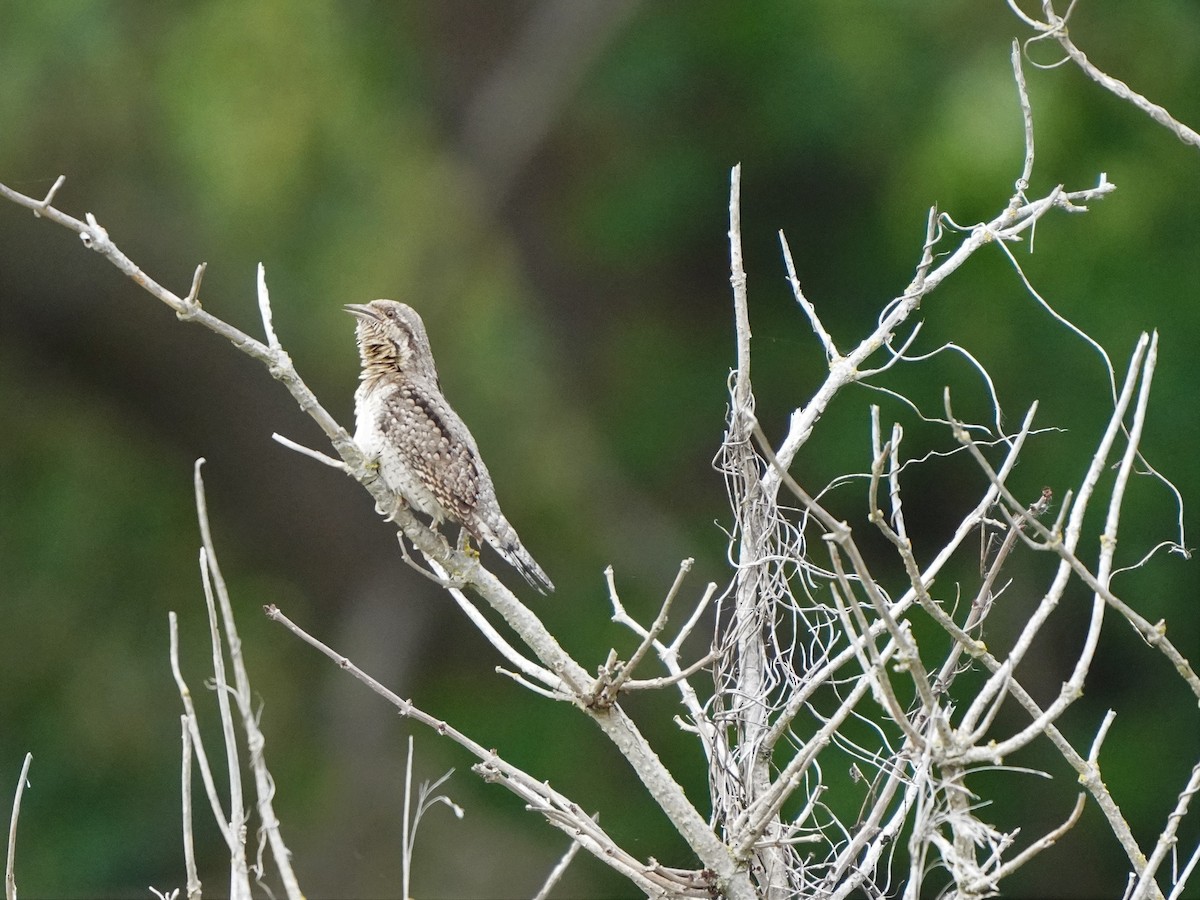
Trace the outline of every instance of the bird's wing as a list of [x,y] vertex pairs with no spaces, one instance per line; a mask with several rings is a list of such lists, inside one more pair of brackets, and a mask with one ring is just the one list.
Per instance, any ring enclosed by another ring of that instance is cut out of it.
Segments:
[[382,433],[449,515],[463,523],[473,513],[479,495],[481,475],[469,433],[439,393],[414,389],[407,385],[400,385],[381,406],[379,427]]

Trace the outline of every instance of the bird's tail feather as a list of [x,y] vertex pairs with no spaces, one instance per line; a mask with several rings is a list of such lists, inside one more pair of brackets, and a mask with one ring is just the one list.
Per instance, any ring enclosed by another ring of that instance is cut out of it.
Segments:
[[524,547],[514,529],[506,521],[500,529],[498,534],[489,529],[485,530],[482,536],[508,564],[518,571],[527,582],[542,594],[546,594],[555,590],[553,583]]

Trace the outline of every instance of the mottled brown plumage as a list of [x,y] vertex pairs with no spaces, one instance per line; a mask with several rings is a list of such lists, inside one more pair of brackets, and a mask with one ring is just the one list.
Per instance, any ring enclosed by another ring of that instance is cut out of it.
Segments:
[[499,508],[492,482],[470,431],[443,397],[422,319],[409,305],[382,298],[366,305],[348,304],[345,308],[358,319],[356,333],[363,370],[355,396],[357,444],[367,456],[378,460],[382,480],[412,507],[432,517],[434,526],[447,519],[460,523],[480,543],[487,542],[538,591],[554,590],[553,584],[521,544],[520,539]]

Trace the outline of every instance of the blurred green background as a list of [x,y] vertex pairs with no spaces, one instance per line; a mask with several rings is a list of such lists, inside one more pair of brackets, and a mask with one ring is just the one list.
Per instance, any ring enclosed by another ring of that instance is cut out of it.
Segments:
[[[721,478],[713,471],[733,354],[726,221],[729,167],[743,163],[743,215],[760,419],[773,437],[820,381],[824,360],[786,286],[776,231],[786,231],[806,292],[844,348],[912,278],[930,204],[968,224],[997,214],[1021,169],[1022,137],[1008,50],[1025,29],[1001,2],[502,2],[22,3],[0,2],[0,181],[39,197],[64,173],[58,206],[78,216],[90,210],[145,272],[182,294],[198,261],[209,262],[202,297],[208,310],[258,335],[253,267],[265,263],[280,338],[327,408],[349,426],[357,363],[345,303],[392,295],[424,315],[447,393],[480,442],[506,512],[559,591],[531,604],[586,666],[634,644],[610,622],[602,569],[612,563],[627,608],[649,621],[683,556],[698,560],[684,600],[728,577],[721,526],[729,522]],[[25,751],[35,755],[21,820],[17,876],[23,896],[146,896],[145,886],[180,887],[178,700],[167,663],[167,610],[180,613],[185,668],[215,741],[191,482],[192,460],[203,455],[217,546],[235,600],[278,793],[275,806],[308,896],[400,896],[400,824],[405,736],[415,730],[418,778],[458,769],[445,790],[468,811],[462,823],[435,808],[417,836],[416,896],[529,896],[564,849],[566,840],[498,788],[481,784],[457,748],[417,728],[260,614],[271,602],[396,690],[577,799],[635,854],[680,867],[695,863],[591,724],[492,673],[499,660],[443,595],[399,561],[393,535],[355,484],[269,440],[273,430],[317,447],[322,437],[265,371],[210,334],[183,324],[65,231],[0,203],[0,799],[11,796]],[[1119,189],[1084,216],[1050,215],[1018,253],[1036,288],[1124,364],[1140,330],[1161,328],[1161,356],[1144,452],[1195,503],[1199,376],[1192,354],[1200,329],[1200,155],[1071,69],[1028,70],[1039,147],[1031,194],[1093,186],[1103,170]],[[990,366],[1011,426],[1041,397],[1040,423],[1069,429],[1037,440],[1015,479],[1030,496],[1075,485],[1106,418],[1107,381],[1097,355],[1039,311],[1000,252],[982,252],[925,303],[922,350],[952,338]],[[1195,699],[1126,625],[1110,618],[1086,693],[1061,726],[1084,749],[1108,707],[1119,712],[1102,757],[1106,780],[1148,850],[1200,750]],[[1071,33],[1093,60],[1195,126],[1200,122],[1200,6],[1188,0],[1141,4],[1096,0],[1080,6]],[[1125,863],[1092,805],[1077,830],[1005,886],[1011,896],[1119,896]],[[1196,564],[1164,555],[1114,586],[1194,659],[1198,648]],[[1048,766],[1057,780],[981,775],[978,790],[998,792],[997,823],[1026,824],[1019,845],[1067,816],[1077,787],[1063,764],[1032,754],[1013,763]],[[806,487],[868,464],[868,391],[854,391],[834,406],[795,466]],[[916,469],[907,505],[919,550],[944,535],[980,487],[967,466]],[[628,705],[702,809],[707,789],[699,753],[670,721],[678,708],[667,695]],[[1038,697],[1053,697],[1076,655],[1087,596],[1070,595],[1027,667]],[[1143,479],[1130,494],[1119,559],[1126,565],[1175,532],[1171,497]],[[963,409],[980,408],[979,380],[958,362],[942,359],[895,376],[932,413],[950,382]],[[630,887],[581,853],[559,896],[631,896]],[[227,891],[220,837],[196,807],[206,890]],[[1048,561],[1024,556],[1007,600],[1018,613],[1036,603]],[[913,456],[950,440],[885,402],[910,430]],[[865,499],[843,488],[843,513],[865,531]],[[1181,832],[1190,850],[1198,834],[1194,813]]]

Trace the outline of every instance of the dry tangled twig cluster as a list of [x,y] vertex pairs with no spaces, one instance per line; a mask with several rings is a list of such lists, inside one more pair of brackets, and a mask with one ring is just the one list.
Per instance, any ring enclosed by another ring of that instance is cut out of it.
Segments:
[[[1055,724],[1081,695],[1106,613],[1115,612],[1166,657],[1192,693],[1200,699],[1200,678],[1166,636],[1165,623],[1151,623],[1111,590],[1117,534],[1127,490],[1134,472],[1160,479],[1179,501],[1179,536],[1154,545],[1131,569],[1163,549],[1185,555],[1179,492],[1146,462],[1139,449],[1157,354],[1157,335],[1141,335],[1120,388],[1105,350],[1055,312],[1029,283],[1008,246],[1055,208],[1078,213],[1114,188],[1103,175],[1092,190],[1067,191],[1060,185],[1039,201],[1026,198],[1034,161],[1033,121],[1017,44],[1012,59],[1026,127],[1026,159],[1008,207],[992,221],[965,228],[931,210],[924,252],[913,283],[881,311],[878,327],[848,352],[840,351],[800,286],[786,241],[781,241],[795,298],[825,352],[830,373],[808,403],[793,410],[787,435],[773,449],[754,417],[746,278],[741,259],[737,171],[731,200],[731,269],[737,315],[738,365],[731,380],[729,426],[718,464],[725,473],[736,524],[729,550],[738,575],[723,602],[716,689],[705,716],[714,819],[735,849],[754,854],[753,877],[764,896],[845,897],[853,894],[923,896],[931,873],[940,867],[949,879],[939,889],[961,897],[993,895],[1002,880],[1059,839],[1081,816],[1083,793],[1060,825],[1016,850],[1016,831],[1004,832],[984,818],[986,801],[966,783],[976,771],[1004,768],[1005,758],[1047,737],[1101,810],[1129,860],[1131,897],[1163,896],[1155,879],[1200,776],[1194,769],[1147,860],[1100,773],[1100,748],[1112,718],[1105,717],[1087,754],[1075,749]],[[1006,482],[1031,434],[1037,406],[1033,404],[1016,432],[1006,433],[991,376],[966,350],[950,343],[922,355],[912,352],[921,323],[908,324],[920,302],[968,257],[985,245],[1000,246],[1042,307],[1099,351],[1108,369],[1114,408],[1081,484],[1056,498],[1049,488],[1036,497],[1016,498]],[[850,385],[871,386],[908,405],[924,421],[938,423],[980,471],[978,495],[941,548],[918,548],[908,534],[902,488],[905,470],[947,454],[936,449],[905,453],[903,427],[882,428],[879,407],[871,407],[870,469],[809,492],[789,473],[831,400]],[[956,418],[946,389],[944,418],[925,416],[911,401],[878,382],[883,373],[948,350],[964,355],[986,382],[994,407],[993,423],[967,423]],[[1094,600],[1076,661],[1057,698],[1043,709],[1022,683],[1021,662],[1069,588],[1082,582]],[[982,628],[1002,588],[999,575],[1017,551],[1055,554],[1060,563],[1011,647],[1001,651],[983,643]],[[867,559],[854,528],[830,511],[823,497],[857,478],[865,485],[866,519],[895,549],[892,560]],[[929,588],[975,533],[992,534],[999,549],[981,559],[979,583],[952,602],[934,599]],[[1098,497],[1100,477],[1118,456],[1094,563],[1085,562],[1084,515]],[[865,782],[865,799],[847,816],[845,797],[830,798],[828,771],[837,766]],[[1012,734],[997,733],[997,713],[1010,696],[1026,710],[1027,724]],[[1200,848],[1174,870],[1172,896],[1178,895],[1197,861]],[[907,838],[907,874],[895,871],[896,848]],[[918,622],[934,624],[950,644],[932,639]],[[952,231],[966,235],[955,249],[940,249]],[[981,668],[987,678],[969,683],[959,676]],[[888,355],[882,366],[865,367],[881,349]]]

